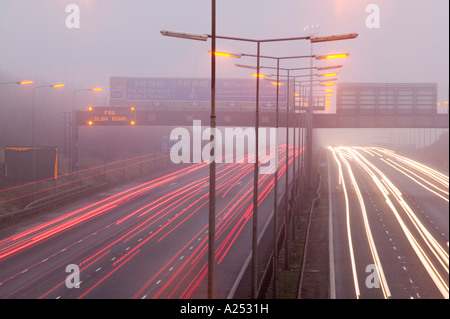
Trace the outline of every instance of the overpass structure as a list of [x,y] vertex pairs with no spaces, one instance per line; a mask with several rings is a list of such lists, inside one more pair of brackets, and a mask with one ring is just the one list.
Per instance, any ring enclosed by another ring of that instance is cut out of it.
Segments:
[[[300,143],[306,146],[306,172],[311,172],[313,141],[313,129],[324,128],[449,128],[449,114],[437,114],[437,85],[433,83],[358,83],[337,84],[337,94],[336,113],[313,113],[317,105],[307,106],[295,100],[295,85],[293,80],[292,86],[280,87],[278,98],[279,112],[278,127],[300,128],[303,133]],[[209,124],[210,116],[210,88],[208,79],[138,78],[112,77],[110,87],[111,107],[90,107],[86,110],[76,112],[72,134],[73,138],[73,169],[77,172],[78,144],[78,126],[158,126],[191,127],[194,120]],[[216,93],[216,126],[255,127],[255,112],[256,88],[253,81],[244,79],[222,79],[217,82]],[[259,113],[259,127],[276,127],[276,86],[267,81],[261,81]]]
[[[295,99],[294,81],[289,87],[281,85],[279,93],[279,127],[299,127],[306,126],[304,117],[311,115],[312,128],[449,128],[448,114],[437,114],[437,85],[433,83],[348,83],[337,84],[336,113],[313,113],[310,108],[303,106]],[[164,78],[139,78],[111,77],[110,82],[111,107],[91,107],[76,113],[76,126],[122,125],[165,126],[191,126],[194,120],[200,120],[204,123],[209,123],[210,109],[210,84],[208,79]],[[256,92],[255,81],[246,79],[222,79],[217,82],[216,113],[218,126],[251,127],[255,125],[255,100]],[[259,126],[264,127],[275,127],[276,87],[269,81],[261,81],[260,94],[260,117]],[[323,105],[314,105],[313,110],[322,109]],[[324,101],[318,98],[313,101]]]

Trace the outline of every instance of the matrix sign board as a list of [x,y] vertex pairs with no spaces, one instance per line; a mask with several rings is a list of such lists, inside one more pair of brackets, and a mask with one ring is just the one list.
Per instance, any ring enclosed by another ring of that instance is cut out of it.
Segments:
[[136,125],[136,112],[134,107],[90,107],[88,114],[88,126],[109,125],[114,125],[112,126],[121,125]]
[[[146,78],[124,77],[110,77],[111,105],[116,106],[134,105],[140,108],[145,108],[170,107],[182,105],[193,108],[209,107],[211,99],[211,79],[197,78]],[[216,107],[221,108],[254,108],[256,99],[256,78],[250,78],[248,79],[216,79]],[[266,108],[275,107],[277,95],[277,85],[274,85],[274,81],[260,80],[259,99],[261,106]],[[282,85],[278,87],[278,100],[281,107],[285,107],[288,94],[288,89],[287,85]],[[294,102],[294,80],[290,84],[291,106]]]
[[433,83],[343,83],[337,85],[337,113],[360,113],[383,114],[434,114],[438,111],[436,107],[437,101],[437,84]]

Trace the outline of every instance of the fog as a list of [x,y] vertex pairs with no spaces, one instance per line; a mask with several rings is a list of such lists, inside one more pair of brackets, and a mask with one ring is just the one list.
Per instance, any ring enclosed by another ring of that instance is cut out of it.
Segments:
[[[161,36],[161,29],[197,33],[211,33],[211,3],[203,0],[77,0],[1,0],[0,5],[0,82],[30,80],[35,82],[32,86],[0,85],[0,145],[30,145],[33,86],[64,83],[66,87],[39,89],[35,93],[37,145],[62,145],[64,128],[63,113],[93,105],[101,106],[109,105],[109,81],[111,76],[139,77],[208,78],[210,74],[210,42],[191,41]],[[338,77],[338,83],[438,83],[438,112],[446,112],[448,108],[449,88],[449,2],[445,0],[316,0],[312,1],[284,0],[230,0],[217,2],[217,35],[259,39],[305,36],[305,26],[318,26],[315,31],[320,35],[358,33],[358,39],[315,44],[312,49],[315,54],[350,52],[350,57],[343,61]],[[87,140],[115,148],[119,144],[114,136],[127,135],[125,145],[146,143],[140,150],[130,146],[130,152],[145,152],[155,148],[160,142],[161,136],[170,134],[168,129],[139,128],[133,131],[122,128],[118,130],[99,130],[91,135],[84,131],[80,133]],[[311,48],[308,40],[270,44],[263,44],[261,54],[278,56],[309,55]],[[217,59],[217,78],[250,78],[249,70],[234,67],[235,63],[256,64],[253,58]],[[235,41],[217,40],[217,51],[256,54],[256,44]],[[71,3],[79,7],[80,28],[69,28],[66,21],[71,13],[65,10]],[[369,13],[365,10],[370,3],[379,6],[379,27],[370,28],[367,24]],[[309,59],[282,61],[282,68],[309,67]],[[102,92],[80,92],[74,95],[74,90],[101,86]],[[263,60],[261,65],[276,66],[273,60]],[[333,98],[328,112],[335,112],[335,99]],[[377,142],[378,131],[369,134]],[[385,134],[378,139],[390,139]],[[345,141],[354,142],[351,137]]]

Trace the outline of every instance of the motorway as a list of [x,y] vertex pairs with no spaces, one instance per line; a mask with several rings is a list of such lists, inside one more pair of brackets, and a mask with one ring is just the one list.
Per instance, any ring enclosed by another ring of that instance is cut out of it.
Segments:
[[[124,185],[73,203],[44,216],[0,230],[0,299],[42,299],[78,298],[99,299],[107,298],[140,299],[207,298],[208,211],[209,191],[209,166],[206,162],[179,166],[143,182]],[[227,298],[235,287],[251,250],[252,241],[253,175],[254,163],[233,163],[229,164],[217,164],[216,231],[216,298]],[[259,174],[258,232],[262,231],[269,223],[273,215],[273,174]],[[279,195],[284,193],[286,147],[279,146]],[[293,162],[293,150],[289,149],[289,164]],[[79,267],[79,273],[75,273],[72,267]],[[285,214],[280,212],[280,221]]]
[[330,284],[331,298],[342,299],[376,299],[380,298],[405,299],[440,299],[449,297],[449,246],[449,180],[447,176],[422,164],[398,155],[390,150],[372,147],[328,147],[328,157],[330,234],[329,238],[330,254]]

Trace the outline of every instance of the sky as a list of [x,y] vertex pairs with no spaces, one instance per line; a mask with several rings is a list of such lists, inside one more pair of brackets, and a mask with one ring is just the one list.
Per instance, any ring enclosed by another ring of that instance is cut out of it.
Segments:
[[[107,95],[110,76],[208,78],[210,74],[210,42],[204,42],[165,37],[160,34],[161,29],[206,34],[211,34],[211,1],[201,0],[0,0],[0,81],[30,79],[41,84],[65,83],[68,90],[92,87],[104,87]],[[281,38],[305,36],[305,26],[318,26],[319,35],[358,33],[357,39],[316,44],[312,48],[315,54],[348,52],[351,56],[339,62],[345,66],[339,70],[338,83],[430,83],[438,83],[438,102],[449,101],[449,0],[225,0],[217,0],[217,35],[256,39]],[[261,54],[276,56],[309,55],[311,50],[309,40],[262,45]],[[255,59],[246,57],[241,59],[220,58],[217,62],[217,78],[247,78],[251,76],[248,70],[235,67],[235,63],[255,65]],[[256,44],[224,40],[217,40],[217,51],[256,54]],[[71,13],[66,12],[66,7],[71,4],[79,5],[80,28],[68,28],[65,21]],[[365,9],[372,4],[378,5],[380,21],[379,28],[369,28],[365,22],[370,14]],[[309,59],[283,61],[282,68],[309,67]],[[263,60],[262,65],[275,67],[273,60]],[[330,66],[330,62],[314,62],[316,66]]]

